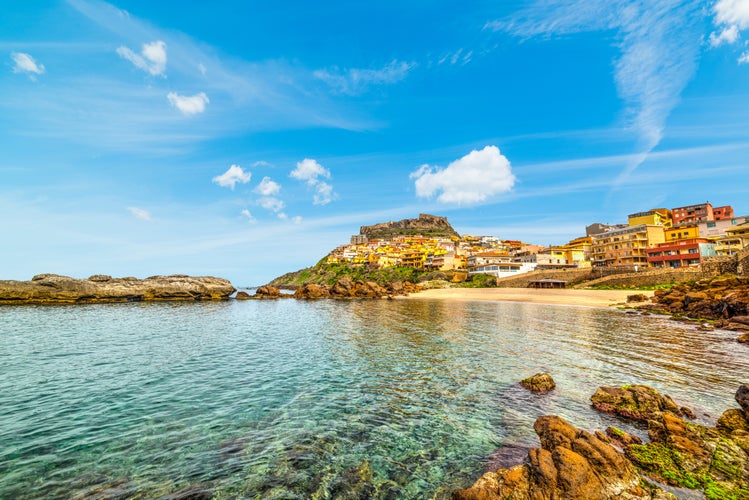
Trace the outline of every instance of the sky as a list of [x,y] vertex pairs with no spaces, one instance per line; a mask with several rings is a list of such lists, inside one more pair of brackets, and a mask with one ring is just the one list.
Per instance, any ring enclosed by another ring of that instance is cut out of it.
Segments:
[[428,213],[446,216],[459,233],[521,240],[542,245],[561,244],[584,234],[589,223],[625,223],[629,213],[706,202],[733,206],[737,215],[749,215],[749,0],[556,0],[378,1],[269,2],[230,0],[187,3],[180,1],[33,0],[2,3],[0,37],[0,279],[24,279],[47,272],[83,278],[94,274],[145,277],[157,274],[213,275],[228,278],[237,286],[262,285],[278,275],[312,265],[366,225]]

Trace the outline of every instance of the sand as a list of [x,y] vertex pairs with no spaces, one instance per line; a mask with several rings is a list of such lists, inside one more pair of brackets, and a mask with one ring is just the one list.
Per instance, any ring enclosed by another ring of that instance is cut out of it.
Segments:
[[643,294],[649,297],[654,293],[650,291],[563,289],[496,288],[447,288],[445,289],[432,289],[412,294],[407,298],[413,300],[427,299],[481,301],[497,301],[520,302],[598,307],[608,307],[626,304],[628,294]]

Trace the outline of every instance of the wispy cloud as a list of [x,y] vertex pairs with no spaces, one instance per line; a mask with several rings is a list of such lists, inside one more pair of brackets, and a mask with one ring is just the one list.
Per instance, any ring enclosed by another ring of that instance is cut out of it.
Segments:
[[[267,210],[276,213],[281,213],[285,207],[285,203],[280,199],[275,197],[268,196],[266,197],[262,197],[257,201],[258,205]],[[283,214],[285,218],[285,214]]]
[[420,197],[429,198],[440,192],[437,201],[450,204],[473,204],[482,202],[493,196],[508,192],[512,189],[516,180],[509,161],[496,146],[487,146],[480,151],[476,150],[451,163],[443,169],[427,165],[423,165],[416,171],[411,174],[410,178],[415,179],[416,194]]
[[261,181],[257,187],[252,191],[259,194],[263,196],[274,196],[278,194],[281,190],[281,186],[266,175]]
[[170,92],[167,97],[171,105],[185,115],[191,115],[203,113],[205,110],[206,106],[210,101],[206,94],[203,92],[190,96],[185,96]]
[[313,198],[313,204],[318,205],[326,205],[332,201],[336,196],[333,190],[333,186],[328,183],[321,180],[321,178],[330,179],[331,175],[329,170],[313,159],[304,159],[296,164],[296,168],[290,173],[290,177],[302,181],[315,190]]
[[616,83],[619,95],[627,102],[625,117],[628,124],[639,136],[638,153],[617,177],[615,184],[623,183],[661,141],[668,117],[679,101],[681,93],[694,74],[700,49],[699,2],[692,0],[644,0],[637,2],[625,0],[538,0],[511,18],[487,23],[486,28],[510,33],[522,38],[547,37],[602,30],[615,30],[620,54],[614,62]]
[[410,71],[415,67],[417,63],[394,60],[381,68],[373,69],[341,69],[336,67],[314,71],[313,76],[327,84],[338,93],[352,95],[362,94],[374,86],[388,85],[396,83],[405,79]]
[[120,46],[116,51],[118,55],[132,63],[135,67],[147,72],[154,76],[166,76],[165,73],[167,61],[166,42],[159,40],[149,43],[142,44],[141,54],[137,54],[129,48],[125,46]]
[[150,222],[152,221],[151,214],[147,211],[141,208],[135,207],[127,207],[128,211],[135,217],[139,219],[145,221]]
[[217,184],[222,187],[228,187],[233,190],[237,183],[247,184],[251,179],[251,173],[243,170],[241,166],[237,165],[231,165],[227,171],[222,174],[217,176],[212,179],[212,182]]
[[21,52],[11,52],[11,58],[14,62],[13,73],[27,73],[33,80],[35,75],[40,75],[44,73],[45,69],[44,65],[37,63],[31,55]]
[[749,64],[749,51],[745,51],[747,52],[742,53],[740,57],[738,59],[738,63],[741,64]]
[[255,218],[248,209],[244,209],[239,213],[246,219],[251,223],[255,223],[257,222]]

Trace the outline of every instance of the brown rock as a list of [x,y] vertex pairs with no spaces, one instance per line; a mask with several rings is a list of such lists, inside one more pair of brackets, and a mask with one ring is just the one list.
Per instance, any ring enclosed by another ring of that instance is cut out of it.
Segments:
[[578,429],[559,417],[547,416],[538,419],[534,426],[543,446],[529,451],[527,463],[485,474],[470,488],[453,492],[453,500],[487,500],[574,499],[654,498],[652,494],[640,488],[640,477],[631,462],[609,444],[589,432]]
[[749,344],[749,333],[745,333],[747,334],[743,334],[738,337],[737,340],[740,343]]
[[641,385],[618,387],[599,387],[595,394],[591,397],[591,402],[596,409],[610,414],[642,421],[650,419],[658,412],[668,411],[680,416],[682,412],[669,396],[662,395],[656,390],[650,387]]
[[745,383],[740,385],[735,395],[735,399],[745,413],[749,412],[749,383]]
[[533,392],[546,392],[555,388],[556,386],[555,382],[551,376],[547,373],[537,373],[537,374],[522,380],[519,383],[524,387]]
[[152,301],[175,301],[226,300],[236,290],[228,280],[212,277],[193,277],[182,275],[154,276],[141,280],[130,278],[113,278],[102,275],[91,276],[93,279],[82,280],[51,274],[41,274],[33,277],[31,281],[0,281],[0,304],[50,304],[73,303],[98,303]]
[[252,298],[252,296],[246,292],[242,291],[239,291],[235,296],[236,301],[237,300],[248,300]]
[[642,444],[642,440],[638,437],[630,434],[622,430],[615,427],[608,427],[606,430],[606,435],[614,442],[623,448],[629,445],[634,444]]
[[296,290],[293,296],[298,299],[309,299],[330,298],[330,293],[328,287],[324,285],[320,285],[312,283],[304,285]]
[[720,431],[726,434],[732,434],[735,430],[740,430],[749,432],[749,423],[742,410],[736,409],[729,409],[724,412],[718,420],[716,426]]
[[278,298],[282,295],[279,289],[273,286],[269,285],[265,285],[257,288],[255,295],[256,297],[266,299],[271,299]]

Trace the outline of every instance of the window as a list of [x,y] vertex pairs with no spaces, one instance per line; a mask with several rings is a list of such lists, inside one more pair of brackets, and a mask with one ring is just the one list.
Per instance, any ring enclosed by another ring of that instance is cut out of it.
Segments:
[[713,221],[708,221],[707,223],[707,227],[709,228],[713,228],[716,227],[716,223]]

